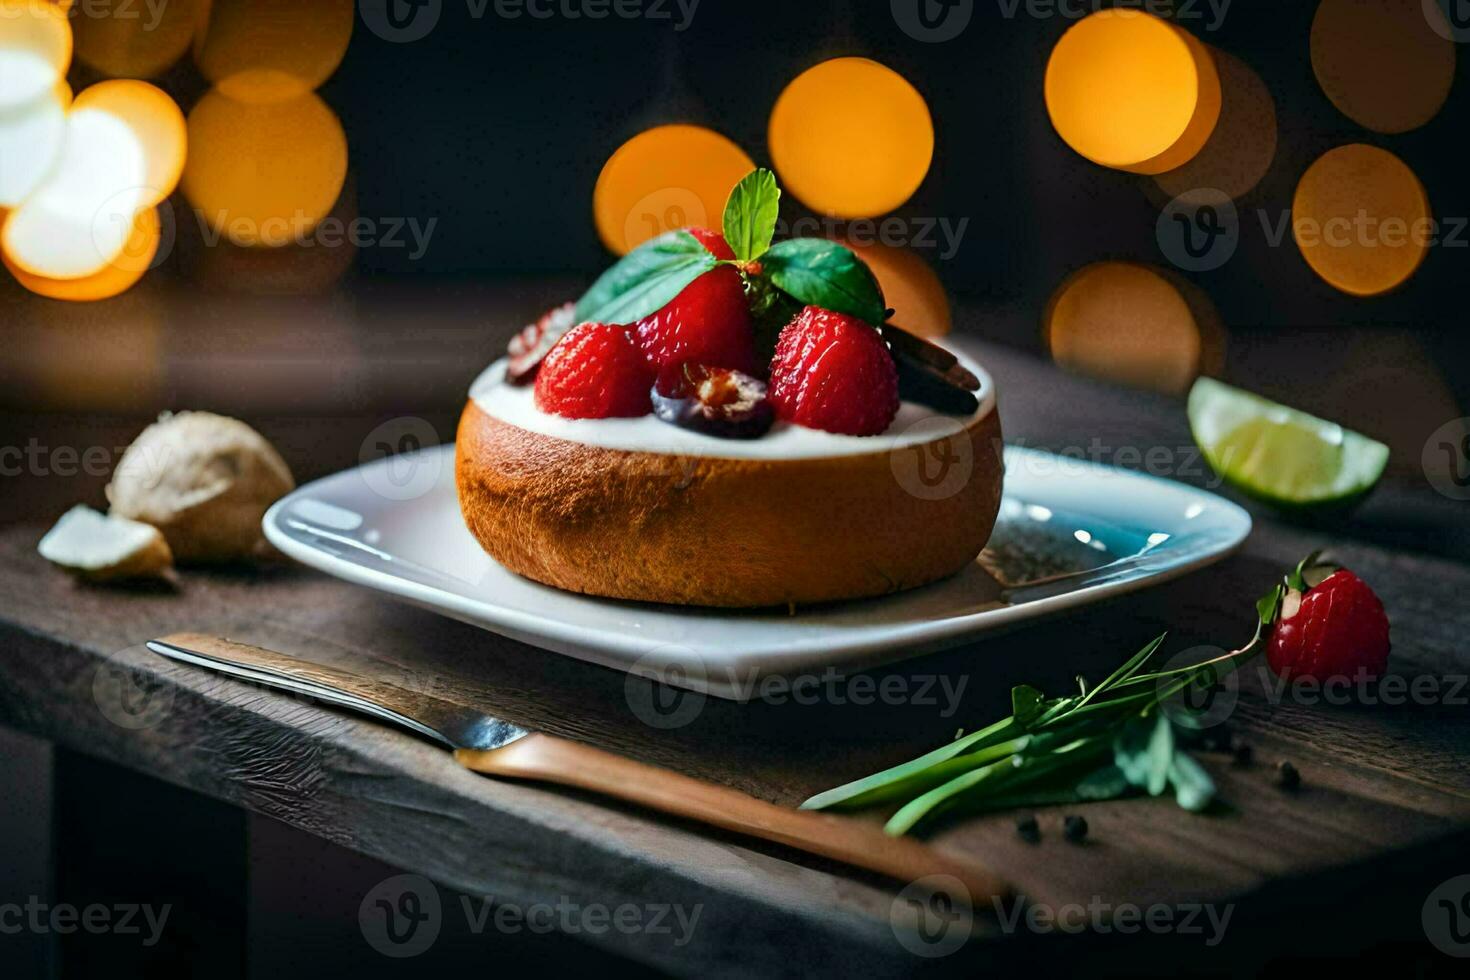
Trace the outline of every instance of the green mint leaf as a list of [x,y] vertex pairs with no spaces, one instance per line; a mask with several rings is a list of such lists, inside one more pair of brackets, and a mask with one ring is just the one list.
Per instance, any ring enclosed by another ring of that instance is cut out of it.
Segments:
[[1214,799],[1216,792],[1215,784],[1209,775],[1197,761],[1184,752],[1176,752],[1171,762],[1168,775],[1169,782],[1173,785],[1177,804],[1187,811],[1198,812],[1206,808]]
[[727,201],[723,217],[723,234],[738,261],[750,261],[757,259],[770,248],[778,218],[781,192],[771,171],[757,168],[736,185]]
[[696,278],[716,267],[717,259],[686,231],[676,229],[642,244],[609,268],[577,303],[575,311],[576,322],[631,323],[655,312],[671,301]]
[[779,288],[800,302],[857,317],[876,327],[884,322],[886,309],[881,289],[868,267],[849,249],[824,239],[800,238],[781,242],[771,247],[761,259],[764,273]]
[[1172,725],[1167,716],[1159,713],[1148,745],[1149,767],[1146,788],[1151,796],[1159,796],[1167,785],[1168,777],[1175,754],[1175,741]]
[[1131,785],[1142,788],[1147,786],[1151,766],[1149,747],[1152,728],[1146,719],[1136,716],[1127,721],[1115,737],[1113,745],[1114,763]]
[[1075,788],[1076,796],[1082,800],[1093,801],[1113,799],[1125,794],[1129,788],[1129,782],[1122,770],[1114,763],[1093,772],[1078,783]]

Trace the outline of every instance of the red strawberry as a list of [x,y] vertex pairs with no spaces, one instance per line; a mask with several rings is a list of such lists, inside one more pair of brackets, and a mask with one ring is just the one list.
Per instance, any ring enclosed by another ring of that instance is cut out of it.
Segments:
[[[721,266],[697,278],[659,311],[637,322],[633,328],[642,349],[656,370],[688,361],[750,373],[754,368],[754,328],[741,277],[733,266]],[[700,228],[689,228],[688,232],[698,239],[717,259],[734,259],[734,254],[720,234]]]
[[877,330],[860,319],[809,305],[782,330],[770,368],[769,395],[778,417],[811,428],[852,435],[877,435],[887,430],[899,408],[896,368],[892,356]]
[[534,377],[546,355],[574,323],[575,304],[570,302],[547,311],[535,322],[525,327],[509,342],[506,378],[511,384],[520,385],[529,383]]
[[1385,672],[1390,649],[1389,624],[1383,605],[1372,589],[1351,572],[1341,568],[1304,594],[1293,591],[1285,599],[1266,652],[1271,669],[1286,681],[1308,677],[1320,682],[1336,677],[1376,679]]
[[650,391],[655,375],[625,326],[585,323],[572,328],[555,345],[542,363],[535,382],[535,403],[542,411],[570,418],[596,418],[640,416],[651,412]]

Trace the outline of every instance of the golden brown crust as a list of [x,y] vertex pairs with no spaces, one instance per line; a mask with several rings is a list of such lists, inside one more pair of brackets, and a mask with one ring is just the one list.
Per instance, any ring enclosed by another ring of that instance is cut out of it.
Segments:
[[977,556],[990,535],[1000,502],[1003,469],[998,414],[994,409],[927,444],[861,455],[803,460],[735,460],[611,450],[536,434],[492,417],[470,400],[457,430],[456,477],[462,513],[471,532],[498,562],[520,575],[567,590],[632,600],[727,607],[755,607],[865,597],[912,588],[957,572]]

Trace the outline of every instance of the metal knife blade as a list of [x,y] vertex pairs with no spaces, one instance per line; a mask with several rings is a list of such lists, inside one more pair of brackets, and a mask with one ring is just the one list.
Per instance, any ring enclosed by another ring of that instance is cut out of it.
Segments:
[[213,670],[270,687],[295,692],[386,721],[454,748],[486,751],[499,748],[530,734],[529,730],[455,702],[346,671],[203,634],[181,633],[148,642],[146,647],[161,656]]

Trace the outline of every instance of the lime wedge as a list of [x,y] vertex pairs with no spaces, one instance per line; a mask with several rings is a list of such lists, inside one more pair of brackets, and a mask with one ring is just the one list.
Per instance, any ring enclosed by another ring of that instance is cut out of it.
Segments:
[[1344,503],[1366,494],[1382,476],[1389,454],[1388,446],[1330,422],[1202,376],[1194,385],[1188,398],[1188,416],[1194,438],[1211,466],[1223,479],[1250,496],[1282,506],[1297,508]]

